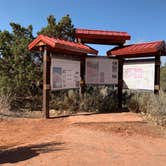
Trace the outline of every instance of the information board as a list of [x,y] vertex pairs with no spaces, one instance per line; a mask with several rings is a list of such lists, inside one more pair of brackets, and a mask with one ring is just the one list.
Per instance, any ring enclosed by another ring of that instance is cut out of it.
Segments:
[[76,88],[80,88],[80,61],[72,60],[60,59],[56,58],[52,58],[51,61],[51,90],[71,89]]
[[86,84],[102,84],[100,85],[109,84],[117,84],[118,82],[118,60],[116,59],[112,59],[104,57],[89,57],[91,58],[86,58]]
[[155,69],[155,65],[154,61],[149,61],[151,62],[135,62],[125,63],[123,68],[123,72],[124,88],[139,90],[154,90],[154,78],[155,72],[154,74]]

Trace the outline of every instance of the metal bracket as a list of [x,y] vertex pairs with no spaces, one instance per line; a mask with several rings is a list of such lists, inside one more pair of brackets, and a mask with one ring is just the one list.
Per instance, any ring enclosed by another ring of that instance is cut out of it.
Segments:
[[158,61],[155,61],[155,65],[160,65],[161,64],[160,60],[156,60]]
[[160,88],[160,86],[159,85],[155,85],[154,88],[154,90],[159,90]]
[[86,83],[85,82],[84,80],[80,80],[80,84],[82,85]]
[[46,84],[44,85],[43,86],[44,90],[50,90],[50,84]]

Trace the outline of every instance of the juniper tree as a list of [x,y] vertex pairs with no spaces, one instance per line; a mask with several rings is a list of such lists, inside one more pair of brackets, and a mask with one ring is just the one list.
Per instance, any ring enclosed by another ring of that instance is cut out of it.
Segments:
[[47,21],[47,25],[41,29],[38,33],[39,34],[47,35],[47,36],[63,39],[71,41],[74,41],[74,24],[73,26],[72,21],[69,15],[67,15],[61,18],[61,19],[57,24],[55,17],[53,15],[49,15],[51,16],[48,16]]
[[[37,85],[42,85],[42,54],[37,52],[33,53],[28,50],[28,45],[34,38],[32,31],[33,29],[32,24],[27,27],[22,26],[19,24],[11,22],[10,25],[12,29],[10,33],[8,30],[0,31],[0,90],[6,91],[9,90],[13,93],[18,97],[25,97],[29,96],[40,95],[38,89],[41,92],[42,87],[38,88]],[[64,16],[57,24],[54,15],[50,15],[47,19],[48,24],[39,31],[38,34],[42,34],[67,40],[74,41],[74,27],[70,18],[69,15]]]
[[12,30],[11,32],[4,30],[6,31],[0,31],[0,87],[4,89],[9,89],[13,92],[18,96],[26,96],[31,95],[31,89],[32,83],[37,81],[39,79],[39,73],[41,73],[40,65],[41,66],[40,61],[39,60],[37,64],[36,61],[37,56],[38,58],[38,54],[33,54],[29,52],[28,48],[28,44],[34,39],[32,33],[32,27],[31,25],[26,28],[21,26],[21,25],[14,23],[10,23]]

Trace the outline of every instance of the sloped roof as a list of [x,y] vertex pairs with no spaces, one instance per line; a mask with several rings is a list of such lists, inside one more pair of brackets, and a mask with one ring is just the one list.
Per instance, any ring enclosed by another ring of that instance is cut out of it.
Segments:
[[81,29],[79,29],[79,28],[75,30],[75,37],[82,40],[80,41],[84,43],[101,44],[118,45],[124,44],[126,40],[130,40],[131,36],[126,32],[111,31],[97,30]]
[[98,52],[98,51],[86,45],[80,44],[82,43],[77,43],[63,40],[49,37],[48,36],[40,35],[35,39],[28,45],[28,49],[31,50],[38,50],[41,42],[48,46],[49,47],[53,50],[58,51],[58,50],[72,52],[78,53],[91,54],[97,54]]
[[116,47],[108,51],[107,50],[107,55],[111,56],[112,55],[116,55],[114,56],[121,57],[119,56],[123,57],[127,56],[128,57],[145,56],[151,55],[152,56],[157,54],[161,51],[164,51],[165,49],[165,42],[163,41],[153,41],[155,42],[150,42],[135,44],[119,47]]

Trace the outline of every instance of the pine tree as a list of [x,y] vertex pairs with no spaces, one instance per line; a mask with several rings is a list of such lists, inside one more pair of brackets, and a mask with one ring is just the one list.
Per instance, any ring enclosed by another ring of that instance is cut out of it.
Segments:
[[48,16],[47,21],[47,26],[41,29],[38,33],[39,34],[47,35],[48,36],[62,39],[72,41],[74,41],[74,24],[73,26],[72,21],[69,15],[67,15],[63,17],[62,18],[57,24],[56,21],[56,20],[54,16],[53,15],[49,15],[51,16]]
[[[15,94],[17,98],[33,97],[36,95],[41,96],[41,89],[43,89],[37,85],[42,85],[42,56],[39,52],[33,53],[28,50],[28,44],[34,39],[32,31],[33,29],[32,25],[27,26],[29,27],[24,27],[19,24],[13,23],[9,23],[13,31],[10,32],[6,30],[2,31],[0,29],[0,91],[9,91]],[[57,23],[55,17],[51,14],[47,19],[48,25],[40,30],[37,34],[42,34],[67,40],[74,40],[74,27],[70,18],[69,15],[65,16]]]
[[41,76],[41,62],[36,63],[36,59],[37,59],[39,55],[37,54],[32,54],[27,48],[29,43],[34,39],[32,33],[32,27],[31,25],[26,28],[21,26],[21,25],[14,23],[10,23],[10,24],[12,28],[12,32],[11,33],[7,31],[1,31],[0,34],[0,83],[0,87],[4,89],[10,88],[10,90],[18,96],[27,96],[32,95],[31,86],[32,88],[32,83],[36,82],[42,79],[38,76]]

